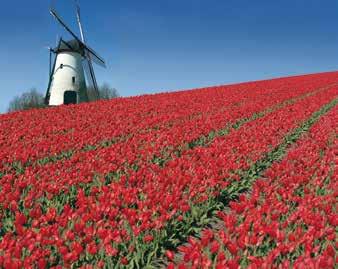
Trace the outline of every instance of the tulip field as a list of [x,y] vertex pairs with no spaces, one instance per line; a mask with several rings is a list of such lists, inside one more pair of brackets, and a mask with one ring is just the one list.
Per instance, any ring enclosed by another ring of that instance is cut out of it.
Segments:
[[0,268],[232,268],[334,268],[338,262],[337,248],[338,142],[338,71],[190,90],[116,99],[83,104],[31,110],[0,115]]

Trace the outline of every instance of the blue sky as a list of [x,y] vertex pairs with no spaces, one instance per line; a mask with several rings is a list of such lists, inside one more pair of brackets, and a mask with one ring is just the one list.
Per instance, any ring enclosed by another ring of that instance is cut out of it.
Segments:
[[[338,0],[285,0],[281,1],[261,0],[150,0],[143,1],[135,0],[102,0],[98,1],[80,0],[84,27],[88,43],[106,59],[108,68],[95,67],[98,83],[107,82],[118,90],[122,96],[126,96],[223,84],[306,73],[311,73],[338,70]],[[55,44],[57,34],[68,37],[49,14],[48,9],[51,2],[44,0],[22,1],[1,1],[0,16],[0,112],[4,112],[13,97],[33,87],[45,94],[48,80],[48,51],[43,47]],[[55,0],[55,5],[59,12],[76,32],[77,28],[71,0]]]

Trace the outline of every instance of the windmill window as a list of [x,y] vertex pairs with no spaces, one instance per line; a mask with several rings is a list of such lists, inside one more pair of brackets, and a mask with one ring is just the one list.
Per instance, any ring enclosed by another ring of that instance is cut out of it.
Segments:
[[64,68],[63,67],[63,64],[60,64],[60,69]]
[[73,75],[72,79],[72,83],[75,84],[75,77]]

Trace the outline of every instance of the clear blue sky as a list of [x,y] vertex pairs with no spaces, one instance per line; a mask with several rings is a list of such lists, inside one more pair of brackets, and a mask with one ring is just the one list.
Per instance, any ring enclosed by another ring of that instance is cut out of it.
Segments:
[[[281,1],[261,0],[134,0],[102,0],[98,1],[80,0],[84,27],[89,44],[107,60],[108,69],[95,68],[99,83],[108,82],[124,96],[231,83],[289,75],[338,70],[338,0],[285,0]],[[13,97],[33,87],[44,93],[48,83],[48,51],[43,47],[55,44],[56,34],[67,36],[48,13],[50,1],[44,0],[22,1],[1,1],[0,14],[0,112],[4,112]],[[63,18],[77,31],[72,0],[55,0],[56,6]]]

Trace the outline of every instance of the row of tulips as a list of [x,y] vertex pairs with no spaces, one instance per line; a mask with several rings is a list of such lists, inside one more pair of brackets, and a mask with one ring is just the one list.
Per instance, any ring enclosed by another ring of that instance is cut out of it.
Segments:
[[[221,89],[217,89],[217,95],[211,95],[212,98],[206,98],[214,89],[208,89],[183,93],[177,98],[170,98],[170,95],[165,98],[161,95],[156,95],[152,97],[141,97],[142,101],[138,100],[138,105],[136,105],[135,98],[129,99],[125,99],[108,102],[92,104],[86,104],[75,107],[64,107],[55,114],[54,108],[52,116],[50,110],[46,110],[43,117],[35,111],[25,112],[24,115],[25,119],[30,118],[26,126],[22,121],[20,115],[15,114],[6,121],[2,121],[3,138],[2,145],[4,149],[9,149],[5,153],[13,157],[7,161],[21,160],[22,161],[30,160],[70,149],[79,148],[111,139],[125,136],[129,133],[139,132],[164,123],[172,124],[173,121],[194,115],[198,115],[203,111],[214,108],[219,109],[225,100],[228,104],[238,102],[236,98],[231,98],[235,92],[238,98],[243,92],[243,88],[225,87]],[[22,146],[35,148],[34,152],[22,153]],[[51,115],[54,123],[50,125]],[[228,98],[223,97],[225,91]],[[7,139],[9,134],[11,134],[11,139]],[[105,115],[112,115],[110,118]]]
[[[1,224],[3,233],[0,252],[6,265],[14,264],[26,267],[33,266],[43,267],[47,265],[79,266],[85,264],[117,266],[126,265],[144,265],[151,262],[165,242],[175,244],[176,237],[183,231],[190,233],[195,210],[207,203],[208,197],[216,197],[221,189],[226,188],[231,181],[236,181],[239,176],[235,171],[244,170],[280,142],[287,133],[329,101],[337,94],[337,87],[324,90],[320,95],[311,96],[268,115],[246,124],[244,128],[233,130],[225,137],[218,137],[207,147],[184,151],[181,156],[174,156],[163,168],[149,162],[145,162],[112,181],[106,181],[110,174],[100,171],[101,167],[91,166],[91,175],[87,179],[81,173],[91,161],[95,164],[95,155],[79,160],[77,168],[80,174],[76,174],[61,183],[68,185],[67,189],[61,188],[64,193],[60,195],[58,178],[36,177],[32,174],[27,174],[23,177],[13,178],[8,175],[2,178],[3,185],[2,190],[5,197],[0,204],[4,205]],[[59,174],[70,168],[59,166]],[[206,206],[204,213],[209,211]],[[171,231],[170,227],[178,228]],[[79,183],[74,186],[73,181]]]
[[[28,201],[45,197],[51,200],[54,196],[58,196],[64,192],[68,193],[71,187],[76,187],[86,184],[93,184],[99,175],[105,175],[106,177],[110,175],[120,176],[122,174],[126,175],[134,173],[135,168],[141,167],[145,165],[152,165],[153,156],[156,154],[160,155],[164,148],[154,143],[159,141],[159,137],[153,138],[150,133],[148,137],[145,141],[136,136],[137,139],[132,139],[133,143],[124,142],[114,144],[107,148],[94,151],[79,152],[73,156],[73,158],[40,166],[29,166],[22,174],[17,175],[15,171],[2,177],[3,187],[0,193],[3,208],[8,209],[14,197],[20,198],[24,203],[26,207],[32,206]],[[248,102],[247,106],[236,108],[233,115],[225,114],[224,118],[231,123],[240,115],[244,116],[252,114],[259,109],[265,108],[271,104],[277,103],[276,109],[280,108],[280,102],[286,99],[287,93],[273,95],[273,97],[265,96],[256,97],[256,101]],[[163,141],[166,138],[171,141],[171,150],[175,149],[178,143],[175,139],[181,136],[180,130],[173,133],[171,136],[165,133],[161,136]],[[209,128],[215,128],[215,125],[220,126],[224,119],[219,120],[219,114],[217,117],[209,120],[206,124]],[[208,129],[200,128],[193,133],[187,133],[191,135],[190,142],[200,134],[208,133]],[[36,183],[40,183],[37,188],[30,188],[29,181]],[[285,104],[286,107],[289,101],[288,98]],[[170,155],[168,149],[165,155]],[[140,152],[140,147],[148,147],[141,150]],[[323,90],[315,94],[322,94]],[[328,90],[325,87],[324,92]],[[293,100],[293,102],[297,101],[298,99]],[[253,119],[257,116],[254,114]]]
[[[73,154],[71,158],[48,163],[43,165],[31,165],[22,170],[18,176],[16,171],[7,174],[5,178],[12,181],[19,177],[19,181],[26,182],[26,178],[32,178],[43,182],[41,188],[53,193],[56,191],[60,193],[68,188],[68,183],[74,181],[76,177],[79,183],[91,182],[95,174],[106,174],[123,170],[125,165],[129,170],[131,165],[138,165],[150,162],[163,161],[163,152],[168,157],[178,149],[182,150],[185,148],[193,147],[199,141],[206,142],[206,139],[199,140],[200,137],[205,138],[207,137],[212,138],[216,135],[214,130],[223,131],[222,127],[240,122],[245,121],[259,117],[278,109],[282,106],[321,92],[327,90],[327,86],[313,92],[299,84],[299,90],[295,90],[290,94],[280,89],[274,90],[269,93],[274,93],[274,96],[259,94],[253,89],[247,96],[253,98],[241,105],[226,107],[212,115],[203,116],[198,119],[190,120],[189,124],[177,124],[169,128],[164,128],[151,132],[140,134],[135,134],[126,141],[121,141],[101,149],[81,151]],[[91,162],[87,162],[85,167],[82,166],[86,160],[91,160]],[[12,184],[14,191],[17,184]],[[9,194],[7,189],[2,192]],[[55,185],[62,185],[61,189]],[[86,181],[82,180],[85,176]]]
[[283,160],[272,165],[265,173],[263,177],[254,183],[250,194],[242,194],[237,201],[230,202],[228,210],[218,212],[219,224],[213,229],[207,229],[202,232],[200,238],[189,238],[188,244],[180,247],[181,254],[176,256],[176,261],[171,251],[167,251],[168,258],[176,262],[169,262],[168,268],[273,268],[334,268],[338,263],[336,229],[338,224],[337,207],[338,174],[337,165],[337,149],[338,111],[337,106],[312,127],[309,133],[303,136],[289,151]]
[[[161,136],[173,127],[177,125],[176,135],[179,131],[184,136],[173,140],[187,139],[184,134],[204,127],[200,125],[211,117],[220,119],[219,116],[224,109],[230,111],[261,95],[272,96],[276,94],[276,90],[280,92],[288,91],[290,97],[295,96],[300,93],[301,88],[303,92],[333,83],[338,83],[336,73],[325,74],[297,77],[290,79],[281,79],[236,85],[215,87],[183,92],[114,100],[110,101],[104,101],[93,104],[83,104],[79,106],[54,108],[43,110],[34,110],[27,112],[20,112],[2,116],[0,130],[1,159],[0,166],[5,170],[6,164],[15,162],[24,163],[31,162],[48,157],[55,158],[66,156],[77,150],[95,148],[101,145],[109,145],[120,140],[124,141],[136,134],[142,138],[150,133],[154,137]],[[292,83],[298,92],[290,92],[288,83]],[[156,144],[162,146],[166,141],[156,141]],[[199,122],[198,126],[194,126],[194,122]],[[219,126],[207,126],[211,128],[216,128]],[[166,138],[171,138],[170,133]]]

